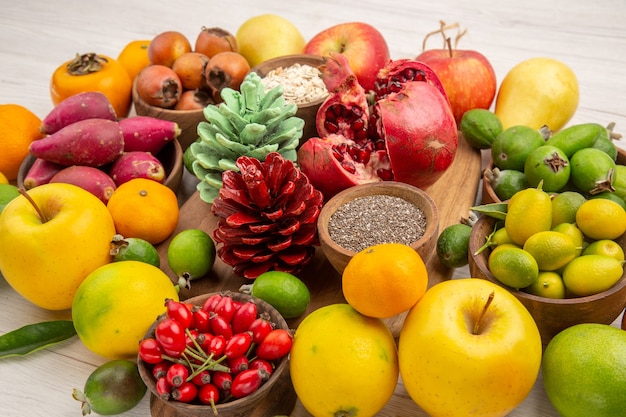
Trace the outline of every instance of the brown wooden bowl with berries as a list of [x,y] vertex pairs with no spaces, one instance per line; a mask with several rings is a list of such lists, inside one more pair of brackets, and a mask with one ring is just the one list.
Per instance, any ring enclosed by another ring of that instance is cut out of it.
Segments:
[[[184,402],[173,399],[179,394],[172,395],[173,391],[166,395],[157,386],[157,382],[153,374],[156,364],[150,364],[142,360],[141,344],[138,362],[140,375],[151,393],[150,406],[152,416],[169,417],[188,417],[216,415],[223,417],[257,417],[270,415],[289,414],[295,405],[296,395],[290,379],[288,354],[274,360],[266,359],[272,366],[271,374],[252,393],[236,398],[232,394],[237,376],[232,376],[230,393],[219,388],[219,397],[214,405],[202,403],[198,394],[190,402]],[[220,307],[227,312],[236,302],[240,305],[250,302],[256,306],[256,312],[252,314],[257,318],[261,317],[270,322],[274,329],[291,332],[285,320],[278,311],[265,301],[244,293],[226,291],[203,294],[181,302],[194,306],[193,310],[217,310],[208,306],[212,301],[219,302],[220,298],[227,302]],[[158,319],[149,330],[144,339],[158,339],[155,335],[157,325],[170,316],[166,313]],[[252,344],[249,355],[260,357],[260,345]],[[211,370],[209,383],[217,384],[216,375]],[[227,359],[218,363],[227,368]],[[254,365],[248,363],[248,370],[253,370]],[[166,363],[170,365],[176,362],[168,359]],[[224,357],[222,353],[216,356]],[[210,363],[206,358],[204,363]],[[192,323],[190,330],[195,327]],[[234,327],[234,320],[230,325]]]

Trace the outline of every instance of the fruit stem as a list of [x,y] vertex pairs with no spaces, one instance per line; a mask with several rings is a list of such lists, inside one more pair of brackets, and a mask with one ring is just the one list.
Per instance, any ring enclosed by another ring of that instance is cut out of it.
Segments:
[[46,223],[50,220],[48,219],[40,208],[24,188],[19,188],[19,192],[25,197],[34,208],[39,216],[42,223]]
[[489,295],[487,300],[480,315],[474,325],[473,332],[474,335],[478,335],[480,331],[480,327],[482,323],[487,311],[493,300],[495,295],[496,294],[493,290]]

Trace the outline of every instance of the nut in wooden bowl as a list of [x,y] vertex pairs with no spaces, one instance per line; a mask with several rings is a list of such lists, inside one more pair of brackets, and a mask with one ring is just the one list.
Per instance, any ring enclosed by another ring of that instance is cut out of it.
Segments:
[[[275,415],[288,415],[293,409],[297,397],[290,378],[288,355],[274,361],[274,369],[270,377],[254,392],[244,397],[223,402],[225,396],[220,392],[220,399],[215,406],[215,415],[211,405],[203,404],[197,400],[187,403],[171,399],[162,399],[156,388],[156,381],[152,373],[153,365],[148,364],[138,357],[138,366],[141,377],[151,393],[150,407],[152,416],[183,417],[200,417],[216,415],[220,417],[249,417]],[[288,324],[278,311],[265,301],[244,293],[226,291],[218,293],[209,293],[197,296],[184,301],[200,308],[208,298],[218,294],[231,297],[234,301],[243,303],[247,301],[253,301],[257,307],[258,315],[267,316],[276,329],[289,329]],[[156,324],[164,317],[160,317],[147,332],[145,338],[153,338]]]
[[[583,323],[590,323],[611,324],[620,314],[626,305],[626,273],[609,289],[600,293],[588,296],[572,298],[554,299],[538,296],[506,286],[498,281],[489,270],[488,265],[489,249],[476,254],[485,243],[487,237],[493,230],[497,220],[483,214],[473,226],[470,237],[469,250],[469,268],[472,277],[485,279],[495,283],[509,290],[527,309],[535,320],[541,335],[544,346],[559,332],[573,325]],[[622,235],[617,241],[623,248],[626,243],[626,236]]]
[[[321,249],[328,260],[341,276],[350,259],[361,249],[354,244],[338,243],[338,241],[348,241],[357,243],[363,249],[371,244],[388,242],[405,243],[412,247],[425,261],[434,253],[439,229],[439,216],[436,204],[426,192],[409,184],[391,181],[385,181],[358,185],[347,189],[333,196],[323,207],[317,223]],[[336,217],[343,212],[347,213],[354,221],[354,227],[347,228],[334,224],[344,220]],[[365,204],[365,210],[359,213],[356,208],[349,208],[354,203]],[[404,239],[412,236],[420,236],[416,239]],[[352,250],[349,246],[355,246]],[[377,220],[382,217],[383,221]]]
[[328,95],[327,91],[319,75],[319,68],[325,61],[323,57],[315,55],[298,54],[278,57],[263,62],[254,67],[250,71],[255,72],[263,79],[268,89],[278,84],[283,84],[283,94],[286,100],[294,102],[298,105],[296,116],[302,118],[305,122],[301,144],[309,138],[317,136],[316,121],[317,111]]

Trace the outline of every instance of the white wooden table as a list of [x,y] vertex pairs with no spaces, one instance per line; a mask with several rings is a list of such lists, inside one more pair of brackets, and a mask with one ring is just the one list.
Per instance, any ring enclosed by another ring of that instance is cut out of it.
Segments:
[[[626,13],[626,4],[623,0],[585,1],[581,0],[473,1],[452,0],[387,2],[371,0],[352,2],[342,0],[240,1],[224,0],[164,1],[110,0],[106,2],[66,0],[47,1],[27,0],[11,2],[4,0],[0,11],[0,103],[22,104],[43,118],[52,107],[48,92],[50,76],[56,67],[77,53],[95,52],[115,56],[128,41],[136,39],[148,39],[165,30],[180,30],[193,41],[202,26],[219,26],[234,32],[248,18],[258,14],[271,13],[282,15],[297,25],[307,39],[333,24],[349,21],[365,21],[377,27],[388,40],[392,58],[413,57],[420,52],[423,36],[439,27],[439,21],[460,22],[468,31],[461,44],[461,48],[478,50],[489,58],[500,81],[509,69],[522,60],[538,56],[549,56],[566,62],[578,76],[581,94],[579,109],[570,124],[595,121],[604,125],[616,121],[616,131],[626,131],[626,82],[623,77],[626,66],[626,28],[622,21]],[[78,339],[74,339],[26,357],[0,360],[0,416],[79,416],[79,404],[71,398],[72,387],[81,388],[89,374],[105,360],[88,351]],[[51,319],[70,318],[69,312],[48,312],[31,305],[15,293],[4,280],[0,278],[0,334],[30,323]],[[529,397],[510,416],[558,416],[545,395],[540,379]],[[425,416],[399,384],[396,394],[379,416]],[[138,406],[124,416],[150,416],[148,395]],[[298,403],[292,416],[308,416]],[[465,267],[455,272],[456,277],[467,276],[470,272]],[[437,47],[438,39],[431,39],[430,47]]]

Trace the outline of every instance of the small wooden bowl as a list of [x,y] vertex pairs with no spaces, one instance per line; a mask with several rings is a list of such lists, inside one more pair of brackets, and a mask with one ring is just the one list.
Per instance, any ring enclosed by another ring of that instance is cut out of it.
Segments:
[[439,226],[439,216],[436,204],[426,192],[414,186],[399,182],[385,181],[358,185],[347,189],[333,196],[322,208],[317,223],[320,245],[325,256],[340,275],[356,252],[343,248],[332,240],[328,229],[329,221],[337,209],[347,203],[357,198],[375,195],[387,195],[402,198],[420,208],[426,217],[426,227],[423,237],[410,245],[424,260],[428,259],[435,249]]
[[[297,63],[303,65],[308,65],[319,68],[326,61],[323,57],[315,55],[299,54],[294,55],[288,55],[275,58],[265,61],[252,68],[250,72],[256,72],[262,79],[271,71],[281,67],[287,68]],[[300,145],[310,138],[318,135],[316,127],[316,123],[317,111],[327,96],[305,104],[299,104],[296,116],[302,118],[305,122],[303,135],[300,141]]]
[[[544,346],[559,332],[573,325],[583,323],[590,323],[611,324],[620,314],[626,306],[626,272],[615,285],[608,290],[594,295],[582,297],[561,299],[553,299],[541,297],[511,288],[499,282],[489,271],[488,264],[489,249],[485,250],[478,255],[474,255],[485,242],[486,237],[493,231],[496,220],[491,217],[482,215],[474,225],[470,236],[469,251],[469,268],[472,277],[486,279],[507,289],[526,307],[533,317],[539,329]],[[626,242],[626,236],[622,235],[617,241],[623,247]]]
[[[289,414],[293,409],[297,397],[291,383],[289,369],[289,361],[288,356],[279,360],[270,378],[265,382],[253,393],[245,397],[216,405],[216,409],[219,417],[242,417],[268,415]],[[160,398],[156,390],[155,380],[151,373],[151,365],[147,364],[138,357],[138,366],[140,375],[151,393],[151,415],[156,416],[181,417],[201,417],[214,415],[211,406],[198,403],[184,403],[173,400],[166,401]],[[253,301],[257,306],[259,314],[264,313],[269,314],[270,320],[275,324],[275,328],[289,329],[288,324],[278,311],[265,301],[247,294],[236,292],[222,292],[223,295],[229,295],[235,300],[240,302]],[[203,305],[207,298],[217,293],[209,293],[190,298],[184,302],[198,306]],[[145,337],[154,337],[156,321],[147,333]],[[267,414],[259,414],[262,409]]]
[[[175,192],[177,192],[182,180],[183,172],[183,151],[181,145],[176,138],[174,140],[165,145],[160,152],[156,155],[163,165],[165,170],[166,177],[163,183]],[[18,172],[17,185],[19,187],[24,187],[24,180],[29,170],[33,164],[36,158],[29,154],[23,161]]]

